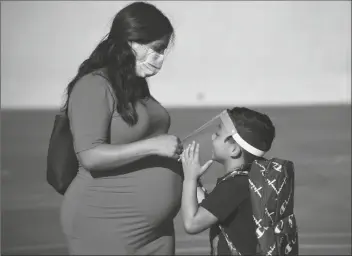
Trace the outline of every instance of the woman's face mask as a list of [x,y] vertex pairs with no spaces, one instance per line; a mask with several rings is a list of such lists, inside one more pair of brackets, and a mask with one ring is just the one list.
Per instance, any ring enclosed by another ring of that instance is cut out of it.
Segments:
[[147,77],[152,76],[158,73],[160,70],[162,66],[164,59],[164,54],[158,53],[148,46],[136,43],[137,42],[132,42],[131,45],[136,57],[136,70],[137,76],[143,77]]

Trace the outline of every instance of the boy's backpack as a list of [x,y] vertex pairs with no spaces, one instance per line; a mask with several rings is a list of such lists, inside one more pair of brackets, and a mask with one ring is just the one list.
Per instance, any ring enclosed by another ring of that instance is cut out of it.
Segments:
[[258,240],[258,251],[259,255],[298,255],[298,234],[295,216],[293,211],[294,205],[294,167],[293,162],[276,158],[268,159],[254,161],[249,172],[250,195],[253,209],[253,218],[256,224],[256,232]]

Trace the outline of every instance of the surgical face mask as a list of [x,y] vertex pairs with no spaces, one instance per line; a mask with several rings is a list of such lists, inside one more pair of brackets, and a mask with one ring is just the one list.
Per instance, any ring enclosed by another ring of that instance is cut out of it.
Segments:
[[158,73],[160,70],[162,66],[164,59],[164,54],[163,54],[156,52],[148,46],[139,44],[132,41],[131,46],[132,48],[135,53],[136,57],[136,70],[137,76],[143,77],[147,77],[152,76]]

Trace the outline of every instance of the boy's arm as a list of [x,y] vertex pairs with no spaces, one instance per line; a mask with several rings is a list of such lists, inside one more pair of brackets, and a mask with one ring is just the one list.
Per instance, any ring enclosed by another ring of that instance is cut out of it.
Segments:
[[183,185],[182,206],[182,210],[186,232],[193,234],[201,232],[215,224],[224,222],[249,195],[248,190],[248,184],[247,177],[242,176],[235,179],[230,179],[219,184],[213,189],[211,193],[207,195],[205,199],[198,205],[196,201],[196,182],[191,179],[185,180]]
[[205,193],[198,185],[197,188],[197,201],[199,205],[205,198]]
[[182,205],[181,209],[182,209],[183,220],[186,232],[192,234],[199,233],[210,227],[218,222],[218,218],[211,213],[203,207],[199,207],[197,200],[197,181],[193,179],[188,179],[183,181]]
[[198,180],[197,185],[197,199],[199,205],[205,198],[208,194],[206,190],[200,180]]

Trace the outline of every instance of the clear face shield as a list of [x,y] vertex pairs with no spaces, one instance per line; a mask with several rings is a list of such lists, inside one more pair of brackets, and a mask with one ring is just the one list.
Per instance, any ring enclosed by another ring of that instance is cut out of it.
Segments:
[[199,152],[200,160],[201,164],[213,158],[213,146],[212,142],[214,134],[216,133],[219,127],[222,122],[221,116],[228,115],[226,109],[219,114],[214,117],[193,131],[184,138],[182,140],[183,147],[185,148],[194,141],[199,144]]
[[[232,136],[234,139],[242,148],[256,156],[262,156],[266,153],[254,147],[248,143],[239,135],[227,109],[226,109],[198,128],[192,132],[182,139],[183,147],[185,148],[194,141],[199,144],[199,150],[200,164],[202,165],[209,160],[214,159],[214,151],[219,150],[221,151],[221,145],[217,145],[215,141],[215,136],[220,136],[224,139],[227,137]],[[211,172],[211,169],[208,171]],[[213,166],[209,167],[212,168]]]

